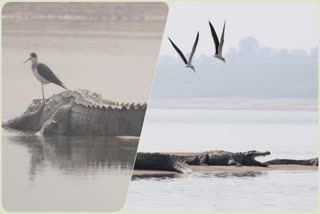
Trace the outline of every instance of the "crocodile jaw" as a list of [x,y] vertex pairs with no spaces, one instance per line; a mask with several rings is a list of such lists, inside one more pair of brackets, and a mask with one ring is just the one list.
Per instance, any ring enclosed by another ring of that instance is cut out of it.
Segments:
[[257,157],[262,156],[266,156],[272,154],[268,151],[264,152],[261,152],[253,150],[254,151],[249,151],[244,154],[244,165],[261,166],[265,167],[268,166],[267,164],[263,163],[260,162],[255,159]]

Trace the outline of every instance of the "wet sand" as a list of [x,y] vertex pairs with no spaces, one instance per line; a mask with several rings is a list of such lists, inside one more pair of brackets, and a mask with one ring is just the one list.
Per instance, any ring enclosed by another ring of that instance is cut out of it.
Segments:
[[[318,170],[318,166],[295,165],[271,165],[267,167],[249,166],[207,166],[205,165],[201,166],[197,166],[193,165],[191,166],[190,166],[193,172],[202,172],[215,173],[215,172],[219,173],[224,172],[258,172],[274,170],[279,170],[283,171],[292,170]],[[134,170],[133,175],[165,175],[163,176],[169,175],[173,175],[182,174],[180,173],[171,171],[157,170]],[[181,155],[193,155],[197,153],[185,152],[178,153],[170,152],[162,152],[166,154]]]
[[[216,173],[227,172],[258,172],[276,170],[280,170],[284,171],[289,170],[318,170],[318,167],[316,166],[293,165],[292,165],[272,165],[267,167],[245,166],[240,166],[242,167],[234,166],[189,166],[192,168],[193,172],[206,172],[211,173],[218,172]],[[134,170],[133,175],[169,175],[182,174],[180,173],[171,171],[153,170]]]

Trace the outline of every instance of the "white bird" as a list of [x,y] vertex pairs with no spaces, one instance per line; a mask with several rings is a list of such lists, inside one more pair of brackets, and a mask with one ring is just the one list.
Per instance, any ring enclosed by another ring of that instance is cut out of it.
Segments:
[[53,83],[67,89],[67,88],[59,79],[51,70],[49,67],[44,64],[40,63],[38,63],[38,59],[36,53],[31,53],[29,59],[27,59],[24,63],[28,62],[27,61],[31,60],[32,64],[31,70],[32,68],[33,73],[37,79],[41,82],[42,88],[42,94],[43,100],[45,99],[44,94],[43,84],[46,84]]
[[225,26],[226,21],[224,22],[223,31],[221,35],[220,42],[219,41],[217,35],[213,26],[209,20],[209,24],[211,32],[215,46],[215,54],[214,56],[218,59],[222,60],[225,64],[225,59],[222,55],[222,50],[224,42],[224,38]]
[[169,37],[168,38],[170,41],[172,45],[178,53],[184,62],[186,67],[191,68],[195,73],[195,69],[194,66],[190,63],[192,63],[192,59],[194,55],[198,42],[199,38],[199,32],[198,32],[194,43],[193,46],[192,50],[189,57],[188,61],[187,61],[185,56],[184,55],[181,51]]

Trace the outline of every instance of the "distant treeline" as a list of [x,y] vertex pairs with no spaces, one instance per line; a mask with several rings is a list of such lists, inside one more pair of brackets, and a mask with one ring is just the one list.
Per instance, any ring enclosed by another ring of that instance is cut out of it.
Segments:
[[16,2],[6,3],[3,9],[3,19],[17,20],[22,19],[63,19],[71,21],[74,20],[99,20],[116,22],[127,21],[154,21],[165,20],[167,8],[165,4],[161,3],[104,3],[100,2],[90,3],[72,3],[68,2],[58,3]]

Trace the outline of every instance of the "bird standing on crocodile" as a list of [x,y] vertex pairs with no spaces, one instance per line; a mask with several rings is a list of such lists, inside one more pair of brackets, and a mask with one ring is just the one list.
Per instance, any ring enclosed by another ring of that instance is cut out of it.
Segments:
[[29,59],[27,59],[24,63],[28,62],[30,60],[32,63],[32,68],[31,66],[32,71],[35,76],[40,82],[42,86],[42,96],[43,100],[45,99],[44,92],[43,84],[46,84],[53,83],[67,89],[67,88],[60,80],[51,70],[48,66],[42,63],[38,63],[38,58],[36,54],[37,53],[31,53]]

